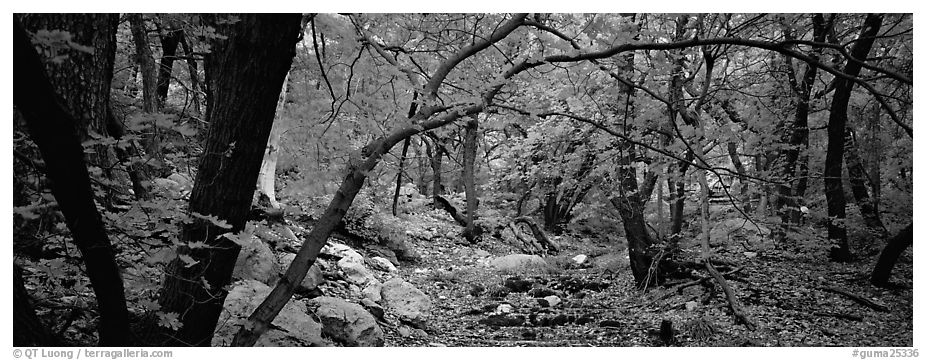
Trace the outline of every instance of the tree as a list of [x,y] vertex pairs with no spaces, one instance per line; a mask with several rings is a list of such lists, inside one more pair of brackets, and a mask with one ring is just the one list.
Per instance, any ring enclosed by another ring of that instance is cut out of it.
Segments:
[[[829,122],[827,128],[827,135],[828,141],[824,171],[825,192],[827,201],[827,213],[830,219],[828,226],[828,237],[834,243],[830,253],[831,259],[835,261],[846,262],[851,260],[852,256],[848,241],[845,225],[845,195],[842,183],[842,166],[845,149],[845,137],[848,107],[852,89],[855,83],[843,77],[839,77],[834,80],[834,93],[830,109]],[[867,56],[875,40],[881,25],[882,19],[881,15],[869,14],[865,19],[857,40],[853,45],[850,52],[851,56],[847,61],[844,71],[848,76],[857,77],[862,67],[861,63]]]
[[891,238],[881,253],[875,266],[872,271],[870,282],[874,285],[880,287],[890,287],[890,276],[894,265],[899,257],[905,249],[912,245],[913,239],[913,225],[910,224],[895,236]]
[[162,312],[179,314],[182,325],[170,336],[177,345],[209,346],[227,291],[225,287],[229,283],[240,246],[223,234],[240,232],[244,229],[251,203],[261,162],[270,133],[284,79],[290,68],[299,36],[301,16],[296,14],[282,15],[245,14],[241,15],[203,15],[203,21],[213,27],[224,38],[212,40],[211,52],[204,57],[210,91],[207,116],[210,127],[190,200],[189,213],[202,216],[182,228],[181,244],[205,243],[206,248],[183,245],[178,250],[178,257],[169,264],[161,291],[160,303]]
[[115,260],[113,248],[107,235],[100,215],[96,207],[77,129],[77,121],[62,106],[63,102],[54,91],[27,34],[17,20],[14,27],[14,103],[26,120],[31,135],[38,146],[46,163],[47,175],[51,182],[52,192],[65,218],[75,243],[80,251],[98,303],[100,315],[99,336],[101,346],[116,346],[127,345],[130,340],[127,309],[121,276]]

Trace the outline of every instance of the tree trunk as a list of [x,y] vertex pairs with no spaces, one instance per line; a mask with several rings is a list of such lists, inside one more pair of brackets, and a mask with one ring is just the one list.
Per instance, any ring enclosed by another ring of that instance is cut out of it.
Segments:
[[[50,62],[45,63],[45,71],[53,87],[63,101],[64,109],[74,117],[76,130],[81,142],[110,135],[107,129],[110,103],[110,87],[113,75],[113,66],[116,49],[116,35],[118,23],[118,14],[29,14],[22,17],[23,26],[28,30],[34,32],[41,29],[66,31],[70,33],[74,42],[93,47],[93,52],[89,53],[73,50],[68,52],[68,57],[60,63]],[[117,182],[127,182],[124,176],[117,179],[117,174],[111,171],[116,163],[111,146],[97,145],[88,157],[89,163],[102,169],[104,176]],[[109,207],[114,194],[112,190],[108,189],[108,194],[101,199],[104,206]]]
[[845,161],[849,174],[849,180],[854,197],[859,208],[865,224],[870,230],[881,236],[887,236],[888,232],[882,222],[879,214],[867,190],[866,181],[868,177],[862,164],[853,130],[847,126],[845,141]]
[[115,261],[113,248],[107,236],[102,219],[95,205],[88,172],[84,160],[75,118],[66,111],[45,74],[40,61],[26,32],[16,20],[14,27],[14,104],[24,117],[33,140],[39,148],[46,163],[47,176],[51,182],[51,189],[79,250],[98,303],[100,317],[99,334],[101,346],[112,346],[127,345],[129,340],[128,313],[119,268]]
[[13,346],[18,347],[28,347],[41,346],[45,347],[54,346],[64,346],[63,341],[47,327],[37,315],[32,304],[32,300],[25,287],[22,275],[23,270],[18,265],[14,264],[13,279]]
[[398,203],[400,195],[402,183],[404,172],[404,164],[405,164],[409,146],[410,144],[410,139],[406,139],[403,145],[401,155],[399,159],[397,174],[396,179],[396,184],[392,204],[392,212],[393,216],[398,216]]
[[[142,109],[144,113],[153,114],[159,112],[159,104],[157,96],[157,88],[158,82],[156,65],[148,41],[147,29],[142,14],[129,14],[128,18],[135,47],[135,60],[139,67],[142,79]],[[147,157],[153,160],[146,162],[150,174],[155,177],[164,177],[169,175],[169,170],[165,168],[164,157],[162,153],[163,131],[160,127],[152,122],[147,134],[142,135],[142,141]]]
[[192,101],[194,108],[194,112],[198,115],[202,114],[200,94],[201,84],[199,77],[199,72],[197,62],[194,57],[195,55],[193,50],[185,36],[184,36],[179,39],[185,55],[191,82],[190,87],[192,95]]
[[160,294],[161,311],[180,314],[182,327],[170,336],[176,345],[209,346],[227,291],[240,246],[220,234],[236,233],[244,229],[251,203],[261,162],[269,136],[284,79],[291,66],[300,29],[301,15],[265,15],[246,14],[237,16],[238,22],[228,22],[228,15],[203,16],[226,39],[213,40],[211,52],[204,57],[212,94],[207,118],[210,126],[191,196],[189,209],[191,213],[214,217],[227,222],[228,228],[221,228],[212,222],[200,219],[183,227],[181,243],[205,242],[209,248],[192,249],[181,245],[177,254],[186,256],[196,263],[184,262],[179,256],[168,265]]
[[912,224],[910,224],[890,240],[888,244],[883,250],[872,272],[871,279],[872,284],[879,287],[889,287],[890,276],[893,268],[897,260],[906,248],[912,245],[913,239],[913,231]]
[[277,118],[273,123],[269,139],[265,151],[259,172],[257,190],[261,197],[265,197],[267,201],[272,209],[280,209],[281,207],[276,197],[275,190],[275,180],[276,170],[279,154],[279,146],[282,135],[285,129],[281,121],[283,110],[287,95],[289,73],[288,71],[284,80],[276,110]]
[[[842,166],[845,147],[844,141],[848,107],[854,82],[838,76],[834,81],[835,90],[831,104],[827,133],[828,141],[824,172],[824,179],[827,203],[828,216],[830,220],[828,226],[828,238],[837,244],[831,248],[830,257],[833,261],[848,262],[853,257],[849,247],[845,225],[846,213],[845,208],[846,204],[844,191],[842,183]],[[869,14],[866,18],[858,38],[850,52],[852,57],[861,61],[866,59],[881,25],[882,20],[881,15]],[[851,61],[847,61],[844,71],[848,76],[857,77],[861,69],[861,64]]]
[[172,75],[172,69],[174,61],[176,57],[176,52],[179,44],[184,35],[183,30],[176,29],[174,30],[165,30],[165,34],[161,34],[162,56],[160,60],[160,65],[158,69],[158,73],[156,89],[157,100],[159,105],[163,106],[167,98],[170,83]]
[[875,103],[872,108],[871,115],[867,124],[867,129],[868,137],[866,154],[868,154],[868,169],[869,179],[871,183],[872,197],[872,202],[876,212],[879,208],[881,192],[881,158],[882,154],[880,117],[882,109],[880,103]]
[[433,154],[431,154],[431,165],[433,176],[432,195],[435,205],[437,204],[436,199],[444,194],[444,188],[442,184],[442,160],[444,152],[444,149],[439,138],[435,136],[432,138],[434,143],[433,148]]
[[463,150],[464,154],[463,171],[463,179],[465,191],[467,212],[466,214],[467,222],[466,227],[463,232],[463,236],[472,243],[475,243],[478,239],[477,229],[475,225],[475,220],[477,219],[478,199],[475,183],[475,161],[477,149],[478,129],[478,119],[475,117],[466,122],[465,129]]
[[[791,86],[796,104],[794,119],[789,127],[789,135],[787,139],[788,147],[782,151],[784,156],[784,163],[781,167],[782,179],[785,183],[778,186],[778,194],[779,200],[777,210],[783,224],[792,223],[799,223],[803,215],[800,211],[800,201],[803,197],[803,190],[797,191],[801,180],[794,177],[806,172],[806,150],[809,139],[808,118],[810,110],[810,104],[817,73],[817,67],[811,64],[806,63],[800,82],[797,83],[793,65],[790,67],[791,75]],[[828,29],[833,21],[825,24],[823,14],[814,14],[813,19],[813,38],[815,42],[824,42]],[[812,59],[819,59],[821,48],[814,46],[809,55]],[[803,186],[806,187],[806,179]],[[788,58],[789,64],[792,59]]]

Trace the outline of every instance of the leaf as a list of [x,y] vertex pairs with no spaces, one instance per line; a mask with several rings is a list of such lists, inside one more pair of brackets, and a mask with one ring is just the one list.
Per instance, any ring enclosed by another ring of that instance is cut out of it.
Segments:
[[162,327],[168,328],[173,330],[177,330],[183,325],[179,318],[179,314],[172,312],[166,313],[158,312],[157,315],[159,319],[157,324]]
[[205,220],[218,227],[225,229],[231,229],[232,225],[229,224],[225,221],[220,219],[216,216],[212,215],[205,215],[194,212],[193,211],[192,216],[200,219]]
[[195,265],[200,262],[187,255],[178,255],[178,258],[185,263],[185,267],[187,268],[191,267]]

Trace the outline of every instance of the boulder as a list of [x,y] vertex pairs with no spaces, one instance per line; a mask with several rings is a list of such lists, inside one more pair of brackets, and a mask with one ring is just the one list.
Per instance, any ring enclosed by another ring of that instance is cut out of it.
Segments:
[[547,265],[546,261],[541,257],[537,255],[519,254],[514,254],[495,258],[489,261],[489,265],[500,271],[508,271],[513,272],[522,271],[530,269],[541,269],[546,267]]
[[520,293],[527,292],[532,289],[533,284],[530,280],[526,280],[519,277],[510,277],[505,279],[503,283],[504,286],[509,289],[513,292]]
[[322,322],[322,333],[348,346],[384,346],[384,334],[373,316],[361,306],[338,298],[323,296],[306,301],[308,307]]
[[233,275],[234,278],[244,280],[249,279],[253,279],[272,286],[279,277],[280,270],[277,259],[268,245],[255,236],[241,236],[242,247],[235,264]]
[[417,327],[422,328],[426,326],[426,322],[429,316],[432,305],[430,298],[425,294],[410,283],[406,282],[402,278],[396,277],[384,283],[381,292],[384,303],[387,308],[391,310],[401,319]]
[[382,301],[382,294],[381,296],[382,288],[382,284],[378,280],[370,283],[362,290],[363,297],[378,303],[378,302]]
[[355,258],[351,257],[345,257],[337,262],[338,267],[341,269],[344,279],[359,286],[364,286],[371,282],[377,280],[373,274],[364,264],[362,256],[359,261]]
[[361,305],[362,305],[377,319],[385,322],[385,311],[380,305],[368,298],[361,299]]
[[[321,346],[330,345],[322,337],[322,326],[307,313],[305,303],[291,299],[283,308],[273,321],[272,326],[257,342],[255,346],[284,346],[288,347],[297,346]],[[216,346],[229,346],[240,327],[271,291],[270,287],[256,280],[249,279],[236,282],[226,298],[211,345]]]
[[389,260],[383,257],[375,256],[376,257],[369,258],[367,262],[371,265],[374,269],[387,272],[393,272],[397,271],[396,266]]
[[352,259],[356,262],[361,262],[362,264],[363,259],[362,255],[352,248],[346,245],[338,243],[329,242],[321,249],[321,253],[327,255],[342,259],[348,258]]
[[[322,269],[323,265],[322,264],[323,260],[317,258],[314,264],[311,266],[301,284],[297,286],[297,292],[301,292],[310,291],[317,288],[321,284],[325,282]],[[281,274],[286,270],[295,257],[297,255],[290,253],[282,253],[278,258],[279,267]]]

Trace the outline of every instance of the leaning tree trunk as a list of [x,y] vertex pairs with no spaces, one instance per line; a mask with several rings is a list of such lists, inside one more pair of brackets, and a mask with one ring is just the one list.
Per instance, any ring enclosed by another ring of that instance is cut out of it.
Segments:
[[209,346],[223,305],[240,246],[221,235],[229,232],[235,233],[244,229],[251,203],[261,162],[271,129],[283,81],[291,65],[300,30],[301,15],[265,15],[245,14],[236,16],[238,21],[230,23],[227,15],[203,16],[225,38],[212,41],[211,52],[204,57],[212,92],[208,120],[210,126],[191,196],[189,212],[223,220],[229,225],[221,227],[212,221],[198,219],[182,228],[181,243],[203,242],[208,246],[194,249],[186,246],[179,246],[178,257],[168,265],[160,294],[161,312],[180,314],[181,328],[170,335],[176,345]]
[[[347,173],[322,216],[306,237],[298,253],[272,291],[248,318],[249,326],[242,326],[233,340],[232,346],[252,346],[269,327],[272,321],[279,313],[295,292],[295,286],[302,282],[332,232],[341,221],[364,183],[367,176],[381,160],[383,155],[399,142],[409,137],[450,124],[462,117],[475,116],[484,110],[504,84],[498,83],[492,86],[483,94],[481,103],[451,111],[436,119],[429,119],[437,110],[433,107],[423,107],[411,120],[414,125],[395,130],[387,136],[375,139],[358,152],[352,154]],[[523,23],[526,14],[518,14],[500,25],[489,38],[480,40],[463,49],[440,65],[425,86],[425,100],[434,101],[437,96],[437,91],[450,71],[460,62],[506,37]],[[502,75],[507,80],[527,67],[512,67]]]
[[199,72],[196,59],[194,58],[195,54],[185,35],[180,40],[181,46],[182,46],[188,67],[188,71],[190,78],[190,91],[192,96],[192,100],[194,112],[198,115],[202,114],[200,92],[201,87],[199,77]]
[[95,204],[88,171],[84,161],[82,148],[76,126],[77,121],[62,106],[46,75],[42,65],[25,30],[15,21],[14,26],[14,77],[13,102],[25,119],[33,140],[39,148],[46,165],[47,175],[51,183],[51,189],[84,262],[85,268],[95,294],[100,314],[99,336],[101,346],[112,346],[127,345],[129,341],[128,316],[120,270],[115,260],[113,248],[105,231],[104,224]]
[[284,105],[286,101],[289,75],[288,71],[284,80],[276,110],[277,118],[273,123],[271,131],[258,175],[257,188],[260,197],[266,199],[272,209],[280,209],[281,206],[276,198],[275,188],[276,170],[279,154],[279,148],[282,135],[284,131],[284,127],[281,121]]
[[[50,62],[45,63],[45,70],[54,88],[63,101],[64,109],[74,116],[76,129],[81,142],[90,140],[93,133],[103,137],[111,135],[108,127],[110,116],[110,85],[112,81],[116,46],[116,36],[118,21],[118,14],[29,14],[22,17],[23,26],[28,30],[33,32],[44,29],[51,30],[64,30],[71,34],[73,43],[94,47],[92,52],[69,51],[67,58],[60,63]],[[89,157],[90,164],[100,167],[106,176],[115,180],[115,174],[110,171],[116,162],[112,155],[112,147],[100,145],[94,147],[94,151]]]
[[464,155],[463,170],[463,180],[465,189],[466,205],[467,212],[466,217],[467,223],[462,235],[473,244],[477,241],[479,235],[475,223],[477,216],[478,203],[479,199],[476,191],[475,180],[475,161],[477,149],[478,127],[478,119],[475,117],[466,122],[465,129],[463,151]]
[[[824,171],[824,180],[828,214],[830,220],[828,224],[828,236],[829,240],[836,243],[831,249],[830,258],[834,261],[846,262],[851,260],[852,254],[850,250],[845,226],[846,214],[846,205],[845,194],[842,183],[842,166],[845,148],[844,141],[848,107],[854,82],[842,77],[837,77],[834,81],[835,90],[831,104],[829,120],[827,130],[828,143]],[[852,58],[864,61],[870,50],[881,25],[882,19],[881,15],[869,14],[865,20],[857,41],[853,45],[850,53]],[[848,76],[858,77],[862,65],[854,61],[847,61],[844,71]]]
[[436,136],[432,137],[433,143],[433,154],[429,154],[431,157],[432,179],[433,177],[432,186],[432,197],[434,200],[435,206],[437,206],[437,198],[443,195],[444,189],[442,179],[442,160],[444,152],[440,139]]
[[[404,140],[404,142],[399,160],[396,180],[396,184],[392,204],[392,212],[393,216],[398,216],[398,205],[404,173],[405,173],[405,164],[411,140],[410,138]],[[409,109],[407,118],[412,118],[417,111],[417,104],[418,91],[413,94],[412,102]]]
[[872,272],[871,279],[872,284],[879,287],[888,287],[891,273],[896,261],[906,248],[912,245],[913,239],[913,225],[911,224],[889,240],[888,244],[883,250]]

